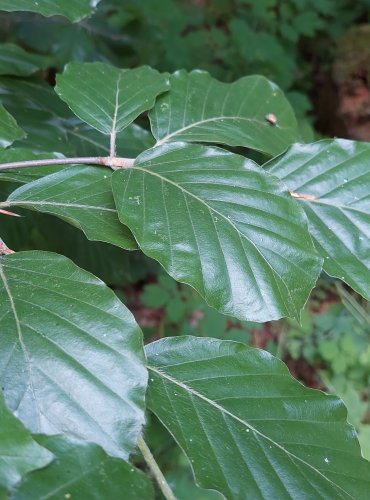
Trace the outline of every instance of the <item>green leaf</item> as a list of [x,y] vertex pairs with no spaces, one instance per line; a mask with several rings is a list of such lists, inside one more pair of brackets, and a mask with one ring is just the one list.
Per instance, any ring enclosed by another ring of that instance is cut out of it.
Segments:
[[23,138],[25,135],[24,131],[19,127],[16,121],[11,114],[8,113],[4,107],[0,103],[0,147],[5,148],[12,144],[15,140]]
[[324,259],[324,270],[330,275],[341,279],[369,300],[370,297],[370,144],[339,139],[324,140],[311,144],[295,144],[283,155],[265,164],[267,170],[282,179],[289,189],[302,197],[297,199],[305,211],[309,222],[309,228],[318,251]]
[[[35,152],[43,152],[48,151],[62,153],[66,156],[108,156],[110,152],[109,139],[96,130],[80,120],[73,114],[65,103],[59,99],[51,86],[31,80],[24,80],[5,78],[0,78],[0,94],[3,102],[27,134],[27,137],[16,143],[17,147],[28,148]],[[152,136],[149,132],[135,124],[131,124],[117,135],[116,140],[117,155],[125,157],[135,157],[144,150],[152,146],[154,141]]]
[[60,171],[29,183],[12,192],[7,201],[0,205],[6,207],[21,207],[55,215],[81,229],[90,240],[107,242],[125,249],[136,249],[137,245],[129,229],[119,222],[111,190],[111,179],[112,171],[106,167],[79,166],[66,167]]
[[11,12],[18,11],[28,11],[37,13],[47,17],[57,15],[66,17],[72,21],[76,22],[91,14],[99,2],[101,0],[65,0],[61,1],[55,0],[0,0],[0,10]]
[[110,286],[122,287],[146,278],[149,273],[156,272],[157,264],[153,259],[144,258],[141,252],[131,252],[110,244],[97,241],[89,241],[80,230],[51,215],[20,209],[22,217],[13,217],[1,216],[0,227],[1,236],[10,248],[17,251],[36,249],[59,253],[69,258],[79,266],[98,277]]
[[346,421],[347,412],[343,404],[338,398],[304,387],[290,375],[284,363],[265,352],[238,343],[191,337],[176,337],[154,342],[146,347],[150,380],[148,395],[148,405],[170,432],[189,458],[199,487],[219,490],[229,499],[245,498],[246,491],[249,498],[276,499],[280,500],[314,498],[367,500],[370,486],[370,464],[362,458],[354,430]]
[[0,45],[0,75],[5,75],[28,76],[42,68],[46,67],[50,61],[47,57],[27,52],[23,48],[11,43],[4,43]]
[[29,474],[15,490],[11,500],[68,499],[89,500],[98,498],[114,500],[124,497],[131,500],[149,500],[153,498],[153,488],[148,477],[128,463],[116,458],[109,457],[99,446],[90,443],[86,443],[62,436],[36,436],[37,441],[43,446],[49,449],[56,457],[56,461],[42,470]]
[[8,489],[15,485],[27,472],[44,467],[53,460],[53,454],[35,442],[30,434],[5,406],[3,395],[0,390],[0,485]]
[[173,143],[149,150],[138,157],[133,168],[116,171],[112,178],[114,196],[120,220],[130,228],[143,252],[159,261],[171,276],[194,287],[211,305],[226,314],[255,321],[265,321],[288,315],[298,317],[321,268],[321,260],[315,253],[308,231],[304,215],[276,178],[268,175],[252,161],[220,149],[182,143]]
[[63,74],[57,77],[56,92],[79,118],[104,134],[111,136],[111,140],[115,140],[115,136],[143,112],[153,107],[157,95],[166,91],[169,85],[168,77],[146,66],[130,70],[123,69],[97,62],[98,63],[71,63],[67,65]]
[[132,315],[105,284],[64,257],[51,253],[37,252],[22,252],[0,257],[0,382],[8,406],[32,432],[49,434],[69,433],[100,445],[111,455],[127,458],[135,445],[144,420],[144,400],[147,378],[143,357],[142,334]]
[[[168,142],[178,141],[224,143],[233,146],[242,146],[258,150],[271,155],[279,154],[298,138],[296,122],[292,108],[278,87],[262,76],[248,76],[230,84],[219,82],[203,71],[194,71],[190,73],[182,70],[172,75],[170,92],[160,97],[150,115],[152,131],[158,145]],[[270,113],[278,119],[276,125],[271,124],[266,118]]]

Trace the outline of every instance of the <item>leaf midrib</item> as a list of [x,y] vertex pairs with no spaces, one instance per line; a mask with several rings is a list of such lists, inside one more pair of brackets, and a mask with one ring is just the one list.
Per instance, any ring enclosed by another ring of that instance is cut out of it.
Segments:
[[104,207],[87,205],[80,204],[66,203],[57,202],[37,201],[26,201],[21,200],[17,201],[13,201],[5,202],[7,204],[3,206],[27,206],[31,205],[42,206],[53,206],[57,207],[78,208],[96,210],[111,212],[117,214],[117,210]]
[[37,411],[37,417],[39,426],[40,428],[40,415],[41,413],[36,396],[36,392],[33,385],[31,369],[32,364],[31,363],[29,354],[24,341],[21,327],[21,323],[19,319],[13,296],[10,289],[4,270],[3,266],[0,261],[0,278],[3,282],[5,290],[8,296],[10,304],[13,314],[16,325],[17,332],[20,345],[26,360],[26,365],[28,373],[29,379],[29,383],[31,391]]
[[[264,122],[255,118],[248,118],[240,116],[219,116],[215,117],[199,120],[201,121],[194,122],[184,127],[180,128],[160,139],[156,142],[155,147],[159,146],[165,143],[173,137],[177,136],[190,129],[196,127],[205,123],[211,123],[216,121],[227,120],[239,120],[256,123],[260,125],[264,125]],[[276,127],[281,129],[283,127]]]
[[171,383],[180,387],[189,393],[205,402],[211,406],[212,406],[222,413],[227,415],[272,444],[281,450],[289,456],[307,466],[329,483],[336,489],[338,489],[353,500],[356,500],[351,495],[340,486],[335,483],[312,465],[288,450],[268,436],[264,434],[251,425],[216,402],[212,400],[180,381],[175,379],[166,373],[152,366],[147,365],[147,368],[157,374],[157,375],[166,379]]
[[[287,296],[289,297],[290,301],[290,305],[293,306],[295,313],[298,312],[292,297],[289,289],[287,285],[283,279],[279,274],[271,265],[255,243],[242,233],[240,231],[233,223],[232,220],[227,218],[227,217],[217,210],[208,205],[205,201],[200,198],[193,193],[185,189],[180,185],[154,171],[135,165],[133,170],[140,170],[145,173],[158,177],[162,182],[165,181],[174,186],[185,194],[191,196],[206,207],[210,214],[213,221],[213,213],[218,215],[224,220],[231,225],[238,235],[240,239],[244,239],[248,241],[254,247],[274,276],[278,276],[283,284],[287,292]],[[284,301],[284,305],[288,310],[290,309]],[[278,281],[276,283],[279,289],[280,289]],[[282,300],[283,298],[281,294]]]

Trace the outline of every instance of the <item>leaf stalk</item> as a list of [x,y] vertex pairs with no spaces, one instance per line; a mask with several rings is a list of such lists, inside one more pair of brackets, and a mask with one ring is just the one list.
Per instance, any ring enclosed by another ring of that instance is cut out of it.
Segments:
[[164,476],[150,450],[141,435],[138,440],[138,447],[141,453],[151,472],[158,484],[160,489],[164,496],[166,500],[177,500],[173,493]]

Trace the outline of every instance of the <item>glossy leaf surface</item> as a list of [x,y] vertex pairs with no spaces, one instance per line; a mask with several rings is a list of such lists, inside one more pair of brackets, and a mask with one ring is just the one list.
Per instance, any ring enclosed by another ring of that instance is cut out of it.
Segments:
[[44,469],[28,475],[16,489],[12,496],[13,500],[66,499],[90,500],[94,498],[116,499],[125,498],[132,500],[149,500],[153,498],[153,491],[150,479],[140,471],[128,463],[116,458],[109,457],[99,446],[89,443],[85,443],[61,436],[36,436],[37,441],[52,452],[57,460]]
[[[278,87],[262,76],[248,76],[230,84],[219,82],[203,71],[194,71],[190,73],[182,70],[171,76],[171,88],[168,93],[160,97],[150,115],[153,135],[160,143],[179,141],[223,143],[232,146],[242,146],[258,150],[271,155],[279,154],[297,139],[297,125],[292,108]],[[276,125],[268,120],[269,114],[276,118]]]
[[2,393],[0,393],[0,485],[6,488],[11,488],[27,473],[33,470],[44,467],[53,460],[53,454],[38,444],[24,427],[12,414],[6,407]]
[[31,0],[0,0],[0,10],[11,12],[16,11],[28,11],[37,13],[47,17],[57,15],[64,16],[75,22],[91,14],[100,0]]
[[63,74],[57,77],[56,91],[78,117],[104,134],[114,136],[128,125],[143,112],[149,109],[154,105],[156,96],[166,91],[169,85],[167,77],[146,66],[130,70],[121,69],[98,62],[84,64],[72,63],[68,64]]
[[48,57],[37,55],[26,51],[17,45],[10,43],[4,43],[0,45],[0,75],[28,76],[42,68],[44,68],[48,63]]
[[264,321],[288,315],[298,317],[321,268],[321,260],[315,253],[306,225],[304,215],[276,178],[268,175],[252,161],[220,149],[182,143],[176,143],[154,148],[137,157],[134,168],[116,171],[112,176],[113,190],[120,220],[130,228],[143,252],[158,260],[175,280],[190,284],[214,307],[225,313],[244,319]]
[[3,206],[13,207],[21,207],[55,215],[63,219],[82,230],[90,240],[103,241],[127,249],[136,249],[137,245],[130,231],[119,222],[112,194],[110,182],[112,172],[108,167],[79,166],[66,167],[60,171],[27,184],[19,188],[10,195]]
[[32,432],[49,434],[69,433],[100,445],[110,454],[126,458],[135,445],[144,420],[144,399],[147,377],[143,362],[142,335],[131,314],[105,284],[64,257],[46,252],[22,252],[0,257],[0,312],[1,350],[0,360],[1,386],[8,406]]
[[[62,153],[66,156],[108,156],[110,152],[110,139],[77,118],[63,101],[59,99],[51,86],[32,80],[16,80],[4,77],[0,81],[0,97],[4,104],[28,135],[13,146],[29,149],[33,151],[42,153],[46,151]],[[131,124],[116,135],[116,148],[118,156],[129,157],[135,157],[144,150],[152,146],[153,138],[149,132],[135,124]]]
[[330,275],[340,278],[365,297],[370,300],[370,145],[366,143],[337,139],[335,140],[325,140],[306,145],[295,144],[283,155],[266,164],[267,170],[282,179],[289,189],[300,196],[297,200],[303,207],[309,220],[310,230],[318,250],[324,259],[324,270]]
[[0,104],[0,147],[4,148],[7,147],[15,141],[15,140],[20,139],[25,135],[24,131],[19,127],[16,121],[10,113]]
[[229,499],[237,499],[254,498],[270,500],[272,498],[301,500],[309,498],[367,500],[370,486],[370,464],[361,457],[359,445],[354,430],[346,421],[347,412],[343,404],[338,398],[304,387],[292,377],[283,363],[262,350],[253,349],[239,343],[192,337],[180,337],[160,340],[147,346],[149,377],[148,405],[172,434],[189,458],[198,483],[201,487],[219,490]]

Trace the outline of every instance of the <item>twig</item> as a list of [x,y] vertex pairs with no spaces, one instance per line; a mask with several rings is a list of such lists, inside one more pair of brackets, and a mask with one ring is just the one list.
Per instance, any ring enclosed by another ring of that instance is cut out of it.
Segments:
[[164,476],[153,456],[149,448],[142,437],[141,435],[138,440],[138,447],[143,456],[143,457],[160,488],[166,500],[177,500],[173,493]]
[[8,170],[13,169],[33,167],[53,165],[80,164],[87,164],[100,165],[110,167],[113,169],[124,168],[128,168],[133,167],[134,159],[129,158],[113,157],[107,156],[109,157],[79,157],[71,158],[47,159],[21,161],[6,163],[0,163],[0,170]]
[[8,248],[5,243],[1,240],[0,241],[0,255],[6,255],[14,253],[14,251]]

